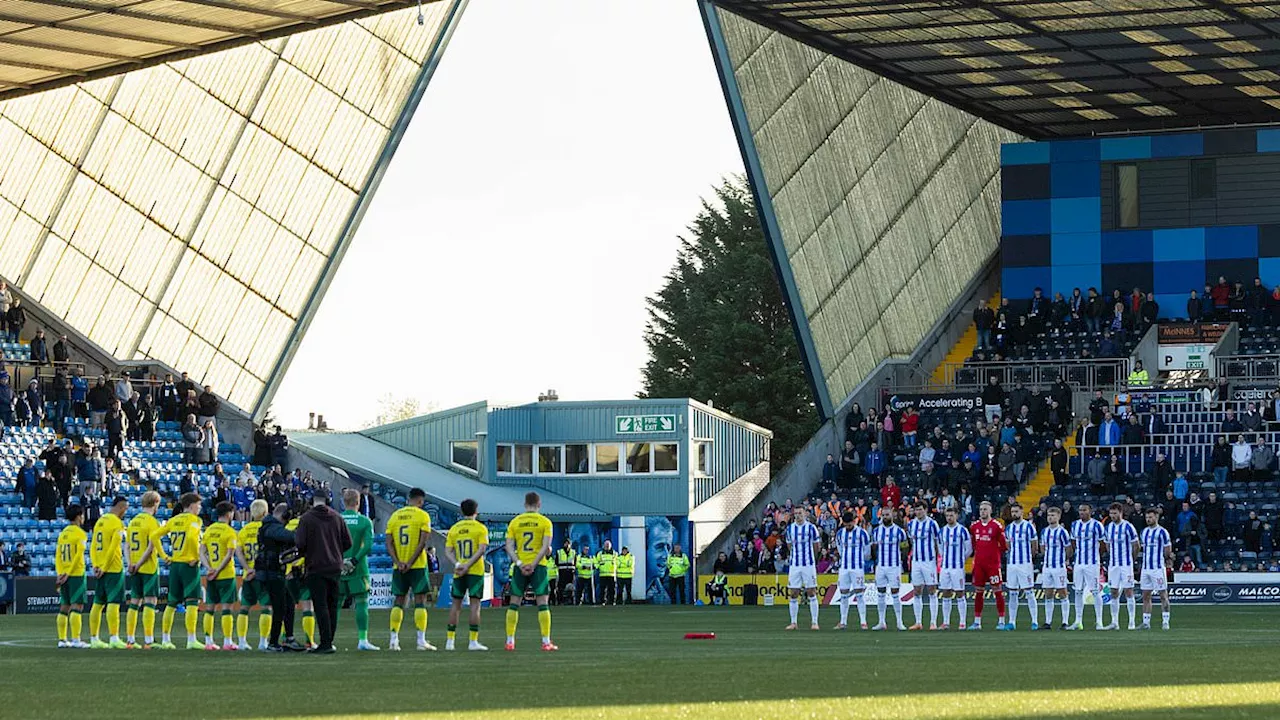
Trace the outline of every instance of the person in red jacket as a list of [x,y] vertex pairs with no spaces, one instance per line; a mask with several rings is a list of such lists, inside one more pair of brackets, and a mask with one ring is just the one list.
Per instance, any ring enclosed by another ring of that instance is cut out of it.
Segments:
[[881,497],[881,505],[885,508],[897,508],[901,503],[901,491],[892,477],[890,475],[886,480],[885,484],[880,493]]
[[1217,283],[1211,290],[1211,294],[1213,305],[1217,319],[1223,319],[1229,315],[1230,298],[1232,291],[1231,285],[1227,281],[1225,276],[1220,276]]
[[919,415],[913,407],[908,407],[903,413],[901,420],[901,429],[903,436],[904,445],[907,447],[915,447],[917,444],[917,434],[919,422]]

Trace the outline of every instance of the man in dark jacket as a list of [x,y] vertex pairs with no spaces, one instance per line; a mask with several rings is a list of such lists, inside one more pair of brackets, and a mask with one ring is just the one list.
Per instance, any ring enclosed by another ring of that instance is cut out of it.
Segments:
[[[275,506],[272,513],[263,518],[258,537],[259,547],[254,566],[255,577],[261,581],[267,590],[272,606],[272,624],[268,648],[274,652],[301,651],[306,649],[292,640],[294,629],[294,602],[287,592],[284,569],[279,555],[295,545],[295,533],[285,528],[284,521],[288,511],[287,505],[280,503]],[[280,639],[282,630],[287,641],[281,644]]]
[[56,363],[62,363],[69,362],[70,358],[70,347],[67,335],[62,335],[53,347],[53,361]]
[[353,546],[350,533],[341,515],[330,507],[324,494],[318,493],[313,497],[311,509],[301,517],[295,533],[295,542],[305,561],[307,586],[310,590],[319,637],[319,646],[309,651],[318,654],[331,654],[335,652],[333,641],[336,630],[338,583],[343,567],[343,554]]
[[43,365],[50,363],[47,344],[43,330],[37,330],[29,345],[30,351],[30,361]]

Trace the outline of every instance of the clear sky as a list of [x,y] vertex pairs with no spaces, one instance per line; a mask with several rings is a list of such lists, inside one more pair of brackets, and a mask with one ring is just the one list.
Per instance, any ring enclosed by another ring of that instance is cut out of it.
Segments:
[[675,258],[679,238],[713,187],[726,175],[742,172],[742,165],[696,4],[692,0],[628,3],[597,0],[475,0],[470,3],[377,194],[274,401],[273,415],[287,427],[305,426],[308,411],[322,412],[333,429],[354,428],[375,417],[381,396],[412,397],[441,409],[482,399],[511,403],[535,401],[539,393],[553,387],[564,400],[632,397],[638,391],[644,361],[645,298],[659,289]]

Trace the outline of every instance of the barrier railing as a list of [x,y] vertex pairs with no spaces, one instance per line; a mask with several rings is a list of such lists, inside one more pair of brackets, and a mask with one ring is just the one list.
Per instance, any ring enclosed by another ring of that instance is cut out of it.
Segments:
[[1280,381],[1280,354],[1267,354],[1265,355],[1233,355],[1216,358],[1217,370],[1217,377],[1224,377],[1234,383],[1269,383],[1274,384]]
[[962,392],[978,392],[986,385],[990,376],[996,375],[1004,387],[1011,388],[1016,384],[1048,386],[1063,378],[1079,390],[1113,392],[1122,387],[1129,375],[1129,360],[1125,358],[1112,358],[1045,361],[955,362],[943,363],[943,376],[948,387],[935,390],[950,389]]

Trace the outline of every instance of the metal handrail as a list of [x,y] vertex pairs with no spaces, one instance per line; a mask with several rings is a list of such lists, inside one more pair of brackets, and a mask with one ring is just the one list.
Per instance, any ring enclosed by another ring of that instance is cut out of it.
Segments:
[[[1069,451],[1071,456],[1079,458],[1083,474],[1087,462],[1095,455],[1120,455],[1126,472],[1130,472],[1129,461],[1136,456],[1138,464],[1138,472],[1147,472],[1149,465],[1154,465],[1156,453],[1164,454],[1172,467],[1190,472],[1210,472],[1211,468],[1213,444],[1166,442],[1150,442],[1140,445],[1077,445]],[[1259,437],[1263,437],[1268,445],[1274,448],[1280,440],[1280,431],[1264,431],[1252,434],[1255,441]],[[1179,437],[1174,434],[1166,433],[1155,437]],[[1198,460],[1197,466],[1192,464],[1194,460]]]
[[[1073,359],[1069,360],[948,362],[942,364],[943,374],[947,388],[959,391],[980,391],[987,383],[990,376],[998,373],[1002,385],[1009,388],[1016,384],[1045,386],[1055,383],[1061,377],[1081,390],[1091,392],[1095,390],[1113,391],[1123,386],[1130,372],[1128,358],[1106,358],[1102,359]],[[1104,369],[1109,369],[1112,374],[1110,380],[1106,381]],[[967,379],[965,371],[973,371],[972,380]]]
[[1231,355],[1216,358],[1217,370],[1217,377],[1224,377],[1233,382],[1258,383],[1265,382],[1275,383],[1280,379],[1280,354],[1266,354],[1262,355]]

